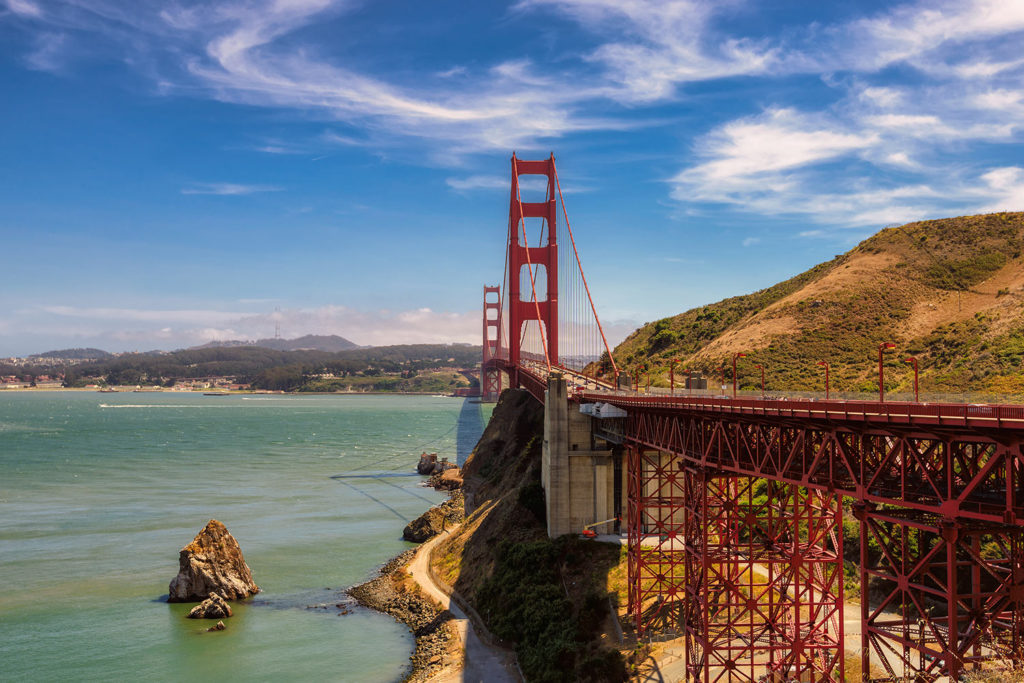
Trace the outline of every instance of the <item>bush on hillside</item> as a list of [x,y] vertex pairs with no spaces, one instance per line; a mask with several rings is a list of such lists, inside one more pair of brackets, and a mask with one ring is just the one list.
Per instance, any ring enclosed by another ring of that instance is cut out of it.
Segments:
[[501,638],[515,642],[517,656],[525,677],[530,681],[553,682],[566,680],[587,681],[626,681],[625,663],[618,652],[597,647],[590,641],[606,615],[606,597],[591,590],[577,606],[567,597],[563,573],[580,577],[585,571],[589,553],[575,546],[583,541],[567,536],[558,539],[523,542],[502,541],[497,549],[494,573],[484,581],[478,594],[477,605],[492,631]]

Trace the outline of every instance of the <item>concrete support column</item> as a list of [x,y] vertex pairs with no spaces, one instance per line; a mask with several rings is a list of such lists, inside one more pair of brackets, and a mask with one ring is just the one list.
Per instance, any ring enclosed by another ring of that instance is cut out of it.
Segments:
[[566,382],[559,373],[550,373],[545,401],[544,436],[542,455],[542,482],[545,492],[548,537],[552,538],[572,532],[570,517],[570,493],[568,409],[567,388]]

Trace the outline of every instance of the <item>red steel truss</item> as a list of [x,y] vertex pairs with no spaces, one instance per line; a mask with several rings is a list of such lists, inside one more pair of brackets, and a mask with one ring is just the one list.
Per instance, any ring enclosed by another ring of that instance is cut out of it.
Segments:
[[669,455],[653,450],[630,448],[627,452],[627,523],[628,543],[629,607],[635,622],[663,632],[680,628],[684,570],[684,475],[677,467],[677,461]]
[[[605,394],[599,400],[631,408],[620,432],[639,454],[629,460],[631,482],[656,490],[670,482],[682,490],[681,497],[638,496],[630,508],[630,608],[640,632],[660,628],[659,614],[681,614],[686,636],[688,675],[694,681],[753,681],[770,672],[788,680],[842,681],[842,502],[847,499],[851,521],[859,519],[862,602],[861,626],[863,680],[932,681],[984,665],[1021,666],[1024,619],[1024,460],[1022,452],[1023,427],[1010,422],[950,428],[894,423],[878,415],[868,419],[780,419],[775,415],[638,405],[637,399]],[[643,537],[669,516],[681,525],[685,557],[681,571],[674,554],[662,554],[650,568]],[[669,605],[679,594],[683,586],[682,605]]]
[[687,674],[691,680],[712,682],[741,680],[844,681],[841,505],[837,495],[751,477],[716,476],[704,468],[686,468],[685,594]]
[[924,512],[870,504],[858,504],[853,511],[860,523],[861,586],[872,586],[876,594],[870,602],[862,600],[862,666],[865,670],[871,652],[888,675],[873,680],[900,679],[931,680],[945,674],[953,680],[972,665],[994,661],[1019,666],[1022,661],[1022,618],[1021,601],[1024,596],[1024,529],[1018,526],[957,521]]

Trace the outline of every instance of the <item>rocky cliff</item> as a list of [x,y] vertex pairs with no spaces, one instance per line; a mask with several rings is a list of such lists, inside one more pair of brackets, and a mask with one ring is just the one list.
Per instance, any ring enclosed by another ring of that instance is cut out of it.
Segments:
[[238,543],[223,524],[216,520],[211,520],[179,554],[179,574],[170,582],[168,602],[186,602],[207,600],[211,593],[215,593],[227,600],[241,599],[257,593],[259,589],[254,582],[251,571],[245,561]]

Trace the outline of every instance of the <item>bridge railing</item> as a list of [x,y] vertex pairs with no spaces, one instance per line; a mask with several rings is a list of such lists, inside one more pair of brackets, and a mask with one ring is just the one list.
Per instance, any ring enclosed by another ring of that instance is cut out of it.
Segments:
[[624,407],[659,407],[669,409],[691,409],[718,412],[838,420],[918,422],[929,424],[949,424],[1024,428],[1024,405],[886,402],[858,400],[761,397],[737,397],[718,395],[685,395],[649,394],[620,390],[583,392],[579,396],[584,400],[609,402]]
[[[915,401],[913,392],[899,391],[901,392],[885,392],[885,402],[910,402],[926,404],[1006,404],[1019,405],[1024,404],[1024,395],[1016,394],[1002,394],[975,392],[937,392],[919,393],[919,400]],[[673,391],[665,387],[643,387],[625,391],[629,394],[634,395],[690,397],[694,396],[732,398],[732,387],[726,386],[721,389],[711,388],[701,390],[679,387]],[[826,400],[825,391],[768,391],[763,393],[759,390],[738,390],[737,397],[759,399]],[[848,400],[852,401],[877,402],[877,391],[860,392],[830,391],[828,400]]]

